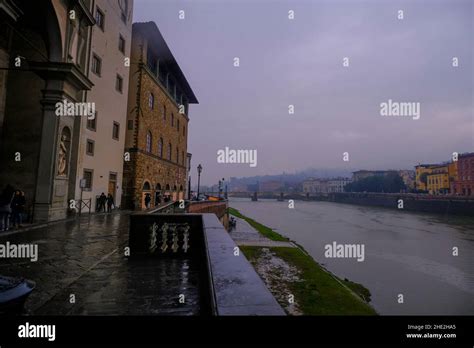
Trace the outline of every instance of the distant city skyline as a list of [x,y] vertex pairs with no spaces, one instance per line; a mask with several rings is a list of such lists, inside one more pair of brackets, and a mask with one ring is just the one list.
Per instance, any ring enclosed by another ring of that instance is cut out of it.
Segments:
[[[189,150],[192,154],[192,186],[197,183],[197,164],[203,165],[202,185],[213,185],[221,178],[240,177],[300,171],[310,167],[347,170],[358,169],[411,169],[419,163],[433,163],[449,161],[453,152],[468,152],[474,150],[473,81],[473,3],[467,0],[431,1],[429,8],[424,1],[393,1],[381,4],[377,1],[224,1],[170,1],[136,0],[134,12],[134,22],[155,21],[201,103],[190,107]],[[258,151],[258,165],[217,163],[217,152],[226,148]],[[419,103],[420,118],[381,116],[381,103],[394,102]],[[343,152],[349,152],[349,162],[343,162]],[[239,57],[240,67],[234,67],[234,57]],[[294,19],[287,18],[290,10],[294,11]],[[294,105],[294,114],[289,114],[289,105]],[[179,10],[184,10],[184,19],[179,18]],[[458,60],[458,67],[453,67],[453,58]],[[403,10],[403,19],[399,19],[399,10]]]

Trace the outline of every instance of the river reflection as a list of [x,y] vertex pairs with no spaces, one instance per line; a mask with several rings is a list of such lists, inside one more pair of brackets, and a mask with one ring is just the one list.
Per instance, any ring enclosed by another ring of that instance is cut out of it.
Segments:
[[[474,217],[435,216],[427,214],[325,202],[313,202],[295,201],[295,209],[288,209],[288,203],[272,200],[260,200],[254,203],[248,199],[232,198],[230,205],[250,217],[273,228],[303,246],[315,259],[341,278],[346,278],[364,284],[372,293],[372,304],[380,314],[393,315],[399,314],[414,315],[474,315]],[[334,242],[345,244],[365,244],[365,262],[359,262],[355,259],[329,258],[324,257],[324,246]],[[398,304],[398,294],[403,294],[404,304]],[[459,255],[453,256],[453,247],[458,247]]]

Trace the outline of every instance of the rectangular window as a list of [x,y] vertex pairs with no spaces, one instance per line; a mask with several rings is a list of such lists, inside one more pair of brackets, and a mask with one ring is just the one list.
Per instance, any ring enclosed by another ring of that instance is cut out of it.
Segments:
[[91,69],[92,69],[92,72],[99,76],[101,76],[101,66],[102,62],[100,58],[95,54],[93,54]]
[[116,90],[121,93],[123,92],[123,78],[119,75],[117,73],[116,80]]
[[120,128],[120,127],[119,123],[114,121],[113,126],[113,131],[112,138],[116,140],[119,140]]
[[86,154],[92,156],[94,155],[94,146],[95,144],[93,140],[87,139],[86,150]]
[[87,123],[86,125],[87,129],[88,129],[92,131],[96,131],[97,129],[97,118],[98,112],[96,111],[93,119],[87,119]]
[[92,190],[93,178],[93,170],[85,169],[84,170],[83,175],[83,179],[85,179],[85,184],[86,182],[84,189],[86,191],[90,191]]
[[118,46],[120,53],[121,51],[124,55],[125,53],[125,38],[124,40],[123,36],[119,35],[119,46]]
[[103,11],[98,7],[96,9],[96,17],[95,15],[96,24],[103,32],[105,29],[105,16]]
[[128,120],[128,130],[133,130],[134,126],[133,124],[133,120]]
[[177,126],[178,134],[179,136],[180,123],[179,119],[177,119]]

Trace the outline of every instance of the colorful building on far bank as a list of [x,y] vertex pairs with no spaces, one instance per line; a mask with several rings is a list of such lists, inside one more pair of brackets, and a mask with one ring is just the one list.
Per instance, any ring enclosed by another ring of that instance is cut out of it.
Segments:
[[442,165],[431,167],[431,172],[426,177],[426,190],[431,194],[436,194],[434,195],[443,194],[448,194],[450,189],[449,177],[448,170],[448,164]]
[[460,195],[469,196],[474,195],[474,152],[470,153],[461,154],[458,156],[457,167],[457,179],[454,183],[455,194]]
[[451,194],[456,194],[456,188],[455,184],[458,179],[458,161],[454,161],[448,164],[449,188],[450,195]]
[[439,164],[420,164],[416,166],[415,167],[415,189],[418,191],[428,191],[427,184],[428,186],[427,177],[428,175],[432,173],[432,169],[435,167],[439,166]]
[[189,105],[198,103],[194,93],[155,23],[134,23],[132,30],[132,41],[130,81],[128,100],[128,112],[125,145],[125,156],[130,155],[129,160],[125,159],[124,166],[123,195],[122,203],[125,208],[140,209],[150,208],[166,201],[183,199],[188,181],[187,146]]

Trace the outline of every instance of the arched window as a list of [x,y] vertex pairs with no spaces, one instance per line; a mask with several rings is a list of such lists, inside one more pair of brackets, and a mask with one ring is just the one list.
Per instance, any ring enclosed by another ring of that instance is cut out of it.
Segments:
[[150,92],[148,100],[149,107],[152,111],[154,108],[154,95],[155,94],[151,93]]
[[170,162],[171,161],[172,153],[172,145],[170,142],[168,145],[167,158]]
[[159,182],[156,186],[156,191],[161,191],[161,185]]
[[178,136],[179,134],[180,126],[180,122],[178,118],[177,120],[177,124]]
[[176,163],[180,164],[179,163],[179,150],[177,146],[176,151]]
[[184,186],[180,185],[180,191],[183,191],[183,187]]
[[170,190],[170,186],[168,183],[166,186],[166,191],[169,191]]
[[173,190],[175,193],[177,191],[177,187],[178,186],[174,185]]
[[145,181],[143,185],[143,191],[150,191],[151,189],[150,183],[147,181]]
[[158,155],[161,157],[163,157],[163,138],[160,137],[158,144]]
[[150,131],[148,131],[146,137],[146,152],[151,153],[152,149],[152,135]]

